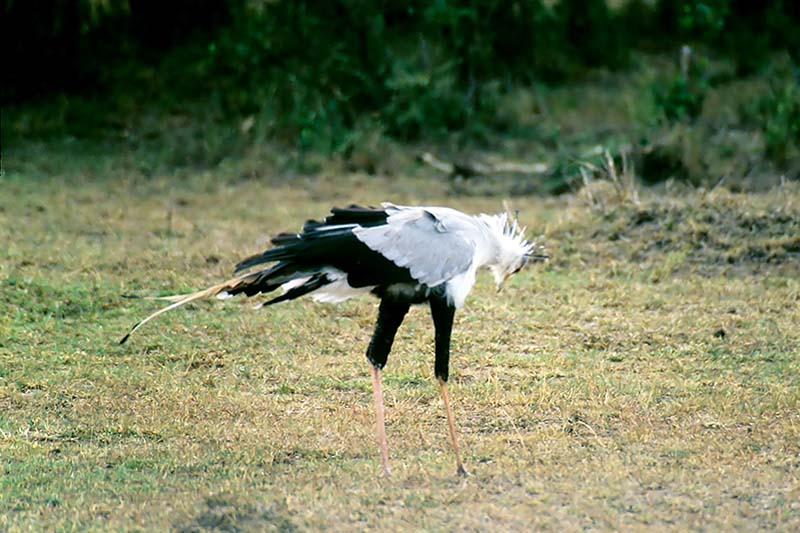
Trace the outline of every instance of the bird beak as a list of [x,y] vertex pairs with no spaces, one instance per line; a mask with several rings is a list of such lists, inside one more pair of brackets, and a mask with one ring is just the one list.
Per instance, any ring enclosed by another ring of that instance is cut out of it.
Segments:
[[500,293],[506,281],[511,275],[511,273],[506,273],[503,278],[497,285],[497,292]]

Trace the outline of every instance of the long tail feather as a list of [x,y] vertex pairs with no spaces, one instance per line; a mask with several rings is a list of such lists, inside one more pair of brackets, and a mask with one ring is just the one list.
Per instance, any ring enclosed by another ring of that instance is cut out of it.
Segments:
[[225,291],[232,289],[244,281],[251,276],[241,276],[197,292],[184,295],[177,295],[158,298],[173,302],[172,304],[153,313],[144,319],[136,323],[124,337],[119,342],[120,345],[125,343],[132,334],[142,326],[151,320],[162,314],[196,300],[214,296]]
[[120,297],[127,299],[135,299],[154,300],[176,302],[187,296],[186,294],[173,295],[159,296],[143,296],[132,294],[124,294]]

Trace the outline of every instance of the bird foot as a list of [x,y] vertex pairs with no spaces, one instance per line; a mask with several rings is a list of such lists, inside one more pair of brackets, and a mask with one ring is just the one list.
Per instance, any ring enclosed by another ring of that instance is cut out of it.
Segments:
[[468,472],[464,469],[463,465],[459,464],[457,467],[457,475],[460,477],[464,478],[468,476]]

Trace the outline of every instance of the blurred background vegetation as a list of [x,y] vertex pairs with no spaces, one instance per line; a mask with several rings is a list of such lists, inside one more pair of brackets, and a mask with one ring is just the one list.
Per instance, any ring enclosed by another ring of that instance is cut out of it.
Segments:
[[[651,183],[674,179],[701,186],[725,180],[739,187],[762,187],[780,179],[796,179],[800,170],[800,2],[731,0],[538,0],[428,1],[184,0],[156,3],[145,0],[1,0],[4,13],[3,151],[9,171],[9,153],[21,159],[41,157],[45,151],[125,153],[144,175],[176,168],[213,168],[237,158],[251,158],[276,168],[314,172],[331,160],[350,170],[389,174],[416,160],[402,155],[434,150],[446,158],[499,156],[516,161],[545,163],[547,171],[504,182],[504,190],[562,192],[607,161],[606,152],[635,170],[637,179]],[[259,175],[239,168],[243,176]]]

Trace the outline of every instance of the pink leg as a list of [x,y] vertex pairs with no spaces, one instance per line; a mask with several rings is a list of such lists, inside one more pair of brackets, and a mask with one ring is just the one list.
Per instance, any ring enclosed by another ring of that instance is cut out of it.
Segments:
[[467,474],[460,457],[459,447],[457,442],[454,421],[452,411],[450,405],[448,392],[446,382],[440,378],[438,378],[443,398],[445,408],[447,413],[448,427],[457,464],[457,473],[461,476],[466,476]]
[[390,470],[388,462],[388,449],[385,424],[382,393],[381,372],[377,367],[371,365],[372,380],[374,400],[377,420],[377,427],[376,432],[381,454],[381,460],[383,473],[385,477],[390,477]]

